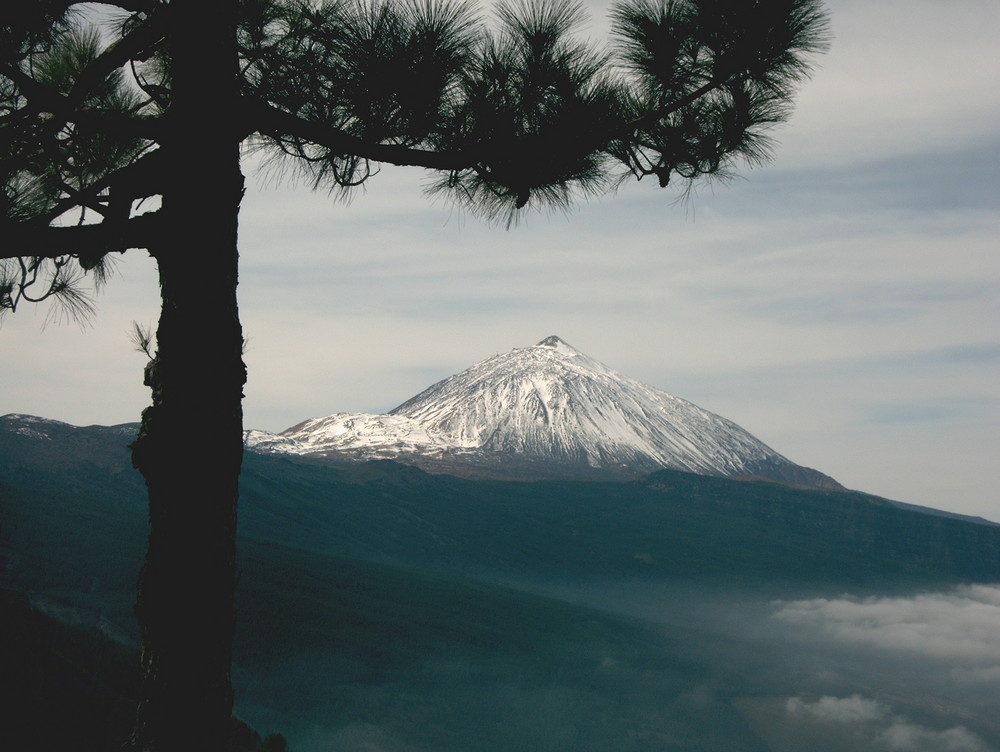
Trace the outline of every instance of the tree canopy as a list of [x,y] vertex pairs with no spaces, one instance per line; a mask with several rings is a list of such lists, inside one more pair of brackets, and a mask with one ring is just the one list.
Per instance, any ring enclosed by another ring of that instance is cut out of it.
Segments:
[[[586,15],[575,0],[503,0],[488,23],[473,3],[441,0],[240,0],[234,30],[238,45],[237,112],[229,114],[233,140],[291,161],[318,186],[348,190],[369,180],[381,163],[423,167],[438,173],[432,187],[470,209],[509,224],[525,208],[568,205],[574,195],[611,190],[621,179],[655,177],[659,185],[731,173],[741,162],[762,163],[769,155],[768,127],[787,119],[794,89],[827,41],[826,19],[817,0],[620,0],[610,7],[610,42],[600,49],[575,35]],[[102,272],[105,254],[145,245],[157,234],[154,201],[164,190],[164,162],[157,149],[171,134],[172,65],[167,42],[172,2],[133,0],[106,3],[118,12],[99,26],[67,0],[42,0],[9,8],[0,31],[0,227],[5,238],[0,286],[0,310],[56,294],[71,307],[87,305],[74,284],[84,271]]]

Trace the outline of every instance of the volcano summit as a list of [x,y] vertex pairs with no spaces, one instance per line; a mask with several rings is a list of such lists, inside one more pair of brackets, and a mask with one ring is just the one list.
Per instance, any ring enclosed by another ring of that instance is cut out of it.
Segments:
[[686,401],[618,373],[578,351],[554,335],[537,344],[490,357],[434,385],[384,415],[338,413],[304,421],[277,435],[248,431],[247,444],[252,451],[347,459],[391,459],[427,470],[467,476],[528,479],[551,478],[628,478],[667,468],[714,476],[767,479],[799,485],[840,488],[836,481],[814,470],[794,464],[734,423]]

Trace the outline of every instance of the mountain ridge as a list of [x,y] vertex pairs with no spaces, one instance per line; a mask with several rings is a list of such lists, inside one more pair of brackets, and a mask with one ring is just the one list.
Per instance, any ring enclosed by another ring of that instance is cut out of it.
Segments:
[[[506,580],[508,576],[536,579],[613,577],[775,585],[780,582],[844,586],[965,581],[997,581],[999,524],[916,508],[854,491],[794,488],[786,484],[742,481],[665,469],[628,483],[551,480],[532,483],[470,479],[433,473],[392,461],[334,462],[289,455],[247,453],[241,475],[240,534],[354,557]],[[0,418],[0,502],[6,523],[16,524],[18,503],[29,517],[36,502],[50,497],[53,515],[83,531],[89,529],[96,509],[111,506],[116,524],[146,519],[146,488],[129,461],[127,426],[78,428],[37,418],[26,424],[18,418]],[[120,555],[118,540],[143,538],[118,529],[98,547],[112,560]],[[5,560],[30,576],[32,561],[14,556]],[[59,549],[70,558],[78,542],[68,537]],[[5,559],[4,540],[0,539],[0,565]]]
[[[145,493],[142,479],[132,467],[128,447],[138,434],[140,423],[78,426],[64,421],[19,413],[0,415],[0,476],[11,478],[18,476],[33,477],[38,470],[46,471],[56,463],[65,470],[87,466],[105,470],[116,476],[134,476],[135,486]],[[402,463],[391,459],[375,459],[359,462],[347,457],[337,458],[254,451],[250,452],[263,458],[304,460],[312,464],[338,466],[351,469],[352,474],[367,475],[367,468],[392,465],[418,475],[429,474],[418,465]],[[974,524],[1000,527],[1000,522],[974,515],[964,514],[872,495],[856,490],[811,488],[817,490],[862,495],[885,502],[899,508]],[[726,479],[740,482],[759,483],[796,488],[795,484],[759,478],[744,477]],[[659,470],[634,480],[639,483],[649,483]],[[577,480],[583,482],[596,479],[554,477],[547,480]],[[429,475],[449,475],[438,472]]]

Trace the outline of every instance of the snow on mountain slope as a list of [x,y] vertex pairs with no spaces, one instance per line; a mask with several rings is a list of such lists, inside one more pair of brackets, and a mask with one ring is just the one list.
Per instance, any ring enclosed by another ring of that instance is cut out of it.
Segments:
[[836,482],[818,472],[794,464],[732,422],[684,400],[620,374],[552,336],[531,347],[519,348],[487,359],[432,386],[385,415],[339,414],[307,420],[275,436],[251,432],[247,445],[258,451],[365,458],[389,457],[425,466],[427,460],[448,459],[448,472],[455,472],[455,463],[520,466],[530,462],[535,478],[544,466],[601,470],[620,476],[635,476],[663,468],[730,477],[756,476],[809,485],[837,487]]
[[459,444],[455,438],[429,429],[416,420],[391,414],[383,415],[338,413],[326,417],[309,419],[283,432],[278,437],[294,445],[296,454],[327,451],[356,451],[371,450],[374,454],[381,450],[431,452],[436,450],[457,448]]

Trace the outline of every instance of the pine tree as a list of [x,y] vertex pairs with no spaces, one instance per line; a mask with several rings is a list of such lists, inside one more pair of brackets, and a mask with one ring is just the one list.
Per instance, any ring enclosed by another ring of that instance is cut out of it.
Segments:
[[238,213],[243,192],[242,145],[287,159],[309,174],[315,185],[348,191],[372,179],[380,163],[426,168],[437,176],[432,189],[509,227],[524,210],[569,204],[576,195],[606,191],[622,179],[654,177],[659,186],[728,174],[740,164],[767,161],[767,129],[787,117],[796,86],[828,39],[820,0],[617,0],[611,11],[612,33],[607,49],[596,49],[573,36],[584,15],[574,0],[502,0],[488,26],[470,3],[442,0],[109,0],[116,20],[95,25],[69,0],[38,0],[5,9],[0,39],[0,312],[51,297],[79,315],[91,305],[79,285],[84,274],[101,281],[108,255],[145,248],[158,264],[162,309],[145,381],[153,393],[132,452],[149,490],[150,537],[136,608],[143,640],[143,685],[134,740],[137,750],[223,750],[232,707],[230,671],[234,619],[236,510],[242,449],[243,341],[236,302]]

